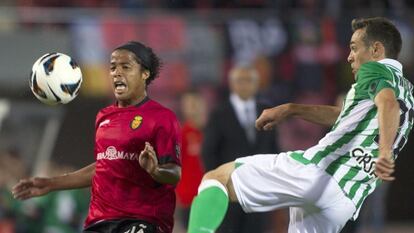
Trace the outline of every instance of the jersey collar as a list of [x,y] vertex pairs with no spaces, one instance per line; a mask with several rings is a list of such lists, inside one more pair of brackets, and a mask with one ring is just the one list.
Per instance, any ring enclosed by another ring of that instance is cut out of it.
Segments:
[[[139,107],[151,99],[147,96],[145,96],[143,100],[137,104],[136,105],[132,105],[125,108],[135,107]],[[116,101],[114,104],[115,107],[119,108],[118,106],[118,102]]]
[[394,67],[400,71],[402,72],[402,65],[399,61],[392,59],[387,58],[377,61],[382,64],[385,64],[390,65]]
[[145,97],[142,101],[135,105],[137,107],[141,106],[142,105],[148,101],[150,100],[148,96],[145,96]]

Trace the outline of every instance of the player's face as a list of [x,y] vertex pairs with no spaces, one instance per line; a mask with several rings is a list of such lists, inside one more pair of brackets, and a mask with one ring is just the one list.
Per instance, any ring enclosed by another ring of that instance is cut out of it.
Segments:
[[240,68],[240,69],[233,70],[231,73],[230,82],[230,87],[232,92],[236,94],[242,99],[246,100],[253,97],[256,93],[258,88],[258,79],[255,75],[253,71],[249,69]]
[[114,92],[116,98],[119,106],[124,107],[137,104],[147,95],[145,89],[146,85],[145,81],[149,75],[148,71],[143,69],[141,65],[137,62],[133,53],[126,50],[116,50],[111,54],[110,69],[110,76],[112,79],[112,85]]
[[363,39],[365,35],[365,29],[357,29],[353,34],[350,43],[350,52],[348,57],[348,61],[351,65],[351,68],[354,75],[356,74],[362,64],[363,64],[370,61],[374,61],[373,57],[372,56],[371,46],[367,46],[363,40]]

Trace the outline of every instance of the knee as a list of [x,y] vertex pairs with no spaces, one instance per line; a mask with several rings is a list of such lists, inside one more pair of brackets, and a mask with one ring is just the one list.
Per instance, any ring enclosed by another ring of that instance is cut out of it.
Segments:
[[231,175],[235,169],[235,165],[234,162],[230,162],[223,165],[217,168],[206,173],[203,177],[203,179],[200,185],[199,190],[200,192],[200,188],[203,186],[204,181],[213,180],[217,181],[222,184],[223,188],[225,189],[227,194],[229,197],[230,201],[234,202],[238,200],[237,199],[231,180]]
[[225,178],[221,171],[217,168],[216,169],[209,171],[206,173],[204,175],[202,180],[209,180],[211,179],[216,180],[223,184],[224,185],[226,185],[227,181],[226,183]]
[[215,169],[208,172],[204,175],[202,180],[209,180],[211,179],[219,181],[222,184],[226,187],[228,186],[229,181],[231,177],[231,175],[234,170],[235,165],[234,162],[231,162],[224,164]]
[[228,162],[230,163],[226,163],[220,166],[215,169],[208,172],[203,176],[203,180],[209,179],[213,179],[217,180],[224,185],[226,185],[228,182],[232,173],[234,170],[235,166],[234,162]]

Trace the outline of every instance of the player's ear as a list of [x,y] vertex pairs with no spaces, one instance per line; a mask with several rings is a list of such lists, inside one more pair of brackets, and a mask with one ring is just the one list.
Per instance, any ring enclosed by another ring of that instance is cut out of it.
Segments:
[[372,56],[375,60],[376,59],[380,58],[385,57],[385,49],[382,43],[378,41],[376,41],[372,44],[372,48],[371,53],[372,51]]
[[142,73],[142,78],[145,80],[149,78],[150,74],[149,70],[144,70]]

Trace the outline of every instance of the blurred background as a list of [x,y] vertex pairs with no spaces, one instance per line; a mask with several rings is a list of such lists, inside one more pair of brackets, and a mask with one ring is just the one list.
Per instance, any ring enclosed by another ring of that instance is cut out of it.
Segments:
[[[22,202],[11,199],[10,188],[21,178],[33,175],[53,175],[75,170],[93,162],[94,126],[95,115],[99,109],[114,102],[108,72],[109,57],[113,48],[130,40],[138,40],[152,47],[163,60],[163,67],[160,77],[149,86],[149,96],[170,108],[183,120],[183,106],[180,102],[183,93],[190,90],[199,93],[206,103],[206,116],[228,93],[228,71],[234,64],[250,64],[258,70],[260,77],[260,90],[257,98],[271,106],[289,102],[320,104],[336,104],[354,81],[346,59],[349,52],[348,44],[351,36],[351,20],[356,17],[385,16],[393,20],[403,35],[403,48],[399,60],[403,63],[405,76],[412,81],[414,73],[413,40],[414,27],[413,1],[403,0],[179,0],[1,0],[0,5],[0,233],[25,232],[71,233],[80,231],[88,208],[89,190],[64,191]],[[414,162],[414,136],[412,136],[397,161],[396,181],[387,185],[374,200],[368,202],[363,208],[360,220],[349,232],[414,232],[414,172],[411,166]],[[84,80],[80,95],[69,105],[51,107],[40,103],[30,91],[28,81],[33,62],[46,52],[62,52],[74,57],[82,69]],[[281,151],[306,148],[314,144],[329,130],[298,120],[289,120],[278,127],[277,143]],[[177,220],[176,233],[185,232],[181,222]],[[276,227],[268,232],[286,232]],[[178,209],[186,207],[178,203]],[[182,218],[178,212],[177,219]]]

